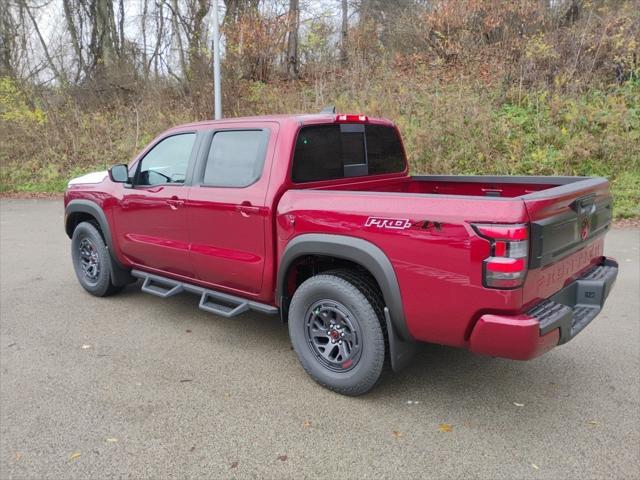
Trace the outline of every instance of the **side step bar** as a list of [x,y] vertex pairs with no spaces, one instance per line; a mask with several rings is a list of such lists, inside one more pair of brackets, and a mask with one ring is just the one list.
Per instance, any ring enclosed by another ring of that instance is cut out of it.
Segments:
[[250,310],[273,315],[278,313],[279,309],[276,307],[220,292],[203,288],[198,286],[137,270],[132,270],[132,275],[143,280],[142,291],[163,298],[167,298],[182,292],[187,292],[200,295],[199,309],[227,318],[232,318]]

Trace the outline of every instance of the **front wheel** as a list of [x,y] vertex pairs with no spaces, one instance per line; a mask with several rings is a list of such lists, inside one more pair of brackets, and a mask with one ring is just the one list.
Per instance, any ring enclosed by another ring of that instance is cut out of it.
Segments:
[[79,282],[84,289],[93,295],[101,297],[111,295],[121,290],[122,287],[114,285],[111,278],[112,266],[112,260],[105,243],[98,229],[92,224],[88,222],[81,222],[75,229],[72,236],[71,251],[74,269]]
[[288,317],[289,333],[295,351],[306,372],[316,381],[327,388],[346,395],[361,395],[370,390],[380,379],[385,361],[385,342],[380,294],[366,277],[351,271],[334,271],[308,278],[295,292],[290,305]]

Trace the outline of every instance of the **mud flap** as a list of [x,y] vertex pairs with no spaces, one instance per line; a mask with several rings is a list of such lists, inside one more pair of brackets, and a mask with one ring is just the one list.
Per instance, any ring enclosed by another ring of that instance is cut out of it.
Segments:
[[384,307],[384,313],[389,344],[390,356],[392,370],[397,373],[405,368],[409,364],[417,349],[417,343],[403,340],[397,335],[393,325],[388,307]]

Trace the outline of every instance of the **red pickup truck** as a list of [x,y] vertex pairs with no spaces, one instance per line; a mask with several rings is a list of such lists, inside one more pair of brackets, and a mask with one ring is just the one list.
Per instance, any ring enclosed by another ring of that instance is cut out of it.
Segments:
[[106,296],[141,278],[143,291],[164,298],[186,291],[200,295],[200,308],[223,317],[234,317],[248,310],[280,315],[288,327],[293,347],[304,369],[319,383],[342,394],[359,395],[374,387],[386,365],[397,371],[409,362],[418,341],[466,348],[479,354],[523,360],[530,359],[572,339],[600,312],[619,271],[615,261],[603,256],[604,237],[611,225],[612,201],[606,179],[576,177],[452,176],[410,176],[400,133],[392,121],[360,115],[322,113],[307,115],[264,116],[200,122],[173,128],[158,136],[133,162],[71,180],[65,195],[65,229],[72,242],[72,260],[80,284],[93,295]]

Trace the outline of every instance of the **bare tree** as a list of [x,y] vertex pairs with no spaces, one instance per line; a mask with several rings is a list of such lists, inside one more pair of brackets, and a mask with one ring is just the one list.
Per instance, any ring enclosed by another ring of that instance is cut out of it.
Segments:
[[17,46],[18,29],[16,23],[10,10],[8,7],[0,9],[0,76],[16,77],[16,70],[14,60]]
[[82,75],[87,73],[85,69],[85,64],[83,54],[83,49],[82,38],[78,31],[75,20],[73,10],[80,10],[80,19],[79,21],[81,27],[82,23],[82,11],[78,5],[74,6],[71,0],[64,0],[63,3],[65,20],[67,29],[71,38],[72,47],[75,55],[74,59],[77,64],[77,67],[74,81],[77,83]]
[[[153,63],[155,76],[159,78],[160,72],[160,51],[162,40],[164,33],[164,2],[160,1],[157,5],[156,12],[156,17],[155,21],[156,25],[156,36],[154,50],[148,64],[149,71],[152,63]],[[182,49],[180,45],[180,53]]]
[[238,22],[241,17],[248,14],[257,14],[260,0],[224,0],[225,6],[225,13],[223,21],[224,26]]
[[298,51],[298,46],[299,24],[300,19],[299,0],[289,0],[288,24],[287,57],[286,62],[287,72],[289,79],[299,79]]
[[142,57],[143,75],[146,81],[149,75],[149,70],[147,60],[147,34],[148,6],[148,0],[143,0],[142,7],[141,23],[142,49]]
[[30,19],[33,24],[36,33],[43,50],[46,59],[49,67],[53,73],[55,78],[59,80],[64,80],[59,70],[53,61],[48,48],[47,43],[43,37],[40,30],[37,22],[30,8],[25,0],[21,0],[22,7],[23,7]]
[[119,0],[119,16],[118,20],[119,20],[118,26],[119,42],[119,50],[121,59],[124,56],[125,42],[124,23],[125,25],[125,15],[124,0]]
[[176,40],[178,48],[179,65],[183,75],[186,75],[187,67],[182,40],[181,21],[179,6],[177,0],[172,0],[172,8],[171,6],[172,14],[171,18],[173,30],[172,35]]
[[89,0],[89,16],[91,24],[91,40],[88,48],[91,58],[91,73],[99,77],[104,77],[114,63],[117,57],[116,48],[116,39],[117,40],[114,15],[113,10],[113,4],[111,0]]
[[187,78],[192,79],[197,78],[205,74],[208,67],[205,52],[207,48],[206,41],[207,34],[205,27],[204,19],[208,12],[209,6],[208,0],[190,0],[189,5],[190,21],[187,22],[189,68]]
[[348,4],[347,0],[341,0],[341,25],[340,48],[340,61],[343,67],[346,67],[348,63]]

